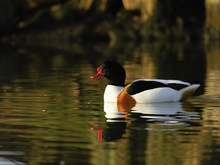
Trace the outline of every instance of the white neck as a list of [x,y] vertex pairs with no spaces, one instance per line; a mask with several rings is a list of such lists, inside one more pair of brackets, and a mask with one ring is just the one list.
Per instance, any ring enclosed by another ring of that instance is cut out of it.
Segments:
[[104,96],[104,101],[107,102],[117,102],[117,98],[119,93],[121,92],[124,87],[121,86],[107,85],[105,89]]

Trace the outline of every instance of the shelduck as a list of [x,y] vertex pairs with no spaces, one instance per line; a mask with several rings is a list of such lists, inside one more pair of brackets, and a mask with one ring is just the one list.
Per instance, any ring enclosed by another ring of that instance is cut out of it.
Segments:
[[89,78],[96,79],[103,77],[106,77],[109,81],[104,93],[104,101],[107,102],[126,103],[124,104],[134,105],[137,103],[146,103],[169,102],[174,102],[181,101],[185,100],[193,94],[200,85],[198,84],[192,84],[188,82],[184,82],[179,80],[175,80],[153,79],[139,79],[135,80],[129,84],[125,85],[126,72],[122,65],[115,61],[107,60],[102,63],[97,69],[97,74]]

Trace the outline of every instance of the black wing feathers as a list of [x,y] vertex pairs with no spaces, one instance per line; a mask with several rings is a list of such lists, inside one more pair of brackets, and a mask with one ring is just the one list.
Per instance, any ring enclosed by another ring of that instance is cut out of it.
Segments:
[[168,85],[160,82],[154,81],[137,81],[135,82],[134,82],[128,87],[126,91],[129,95],[133,95],[139,93],[143,91],[152,89],[157,88],[165,87],[169,87]]
[[189,85],[181,84],[173,83],[169,83],[168,86],[173,89],[178,90],[180,90],[188,86]]
[[142,80],[134,82],[127,88],[126,92],[130,95],[133,95],[144,91],[147,90],[153,89],[156,88],[168,87],[173,89],[176,90],[180,90],[188,86],[189,85],[182,84],[172,83],[166,84],[161,82],[155,81],[140,81]]

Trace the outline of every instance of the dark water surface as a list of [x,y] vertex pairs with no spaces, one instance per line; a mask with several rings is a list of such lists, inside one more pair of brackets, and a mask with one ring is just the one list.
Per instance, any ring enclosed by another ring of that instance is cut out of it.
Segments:
[[[220,75],[220,48],[209,48],[202,45],[161,45],[153,44],[149,46],[132,47],[128,46],[114,48],[97,45],[93,46],[76,47],[75,52],[44,49],[13,48],[4,46],[0,48],[0,164],[58,164],[62,165],[75,164],[108,165],[131,165],[135,164],[162,165],[190,164],[197,165],[215,165],[220,164]],[[114,58],[121,62],[127,71],[127,82],[139,78],[153,78],[178,79],[202,83],[196,94],[201,96],[194,97],[187,102],[179,103],[151,104],[143,104],[137,106],[129,112],[118,112],[118,107],[113,104],[104,104],[102,98],[103,93],[106,83],[106,79],[92,80],[88,77],[94,74],[101,61],[110,58]]]

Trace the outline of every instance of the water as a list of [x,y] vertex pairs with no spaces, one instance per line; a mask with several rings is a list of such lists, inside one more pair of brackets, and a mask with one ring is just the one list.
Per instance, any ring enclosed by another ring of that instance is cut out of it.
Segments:
[[[202,45],[177,45],[167,46],[154,44],[147,47],[111,48],[100,45],[79,47],[73,52],[46,49],[14,48],[4,46],[0,50],[0,164],[56,164],[65,165],[70,164],[113,165],[117,164],[124,165],[130,164],[169,165],[183,164],[212,165],[220,164],[219,158],[220,152],[220,132],[219,128],[220,106],[219,82],[220,69],[219,62],[220,56],[219,49],[206,48]],[[201,86],[195,95],[202,95],[194,97],[187,102],[179,103],[149,104],[137,106],[128,112],[122,111],[118,113],[118,107],[113,104],[104,104],[102,100],[103,91],[107,82],[106,79],[92,80],[88,77],[94,74],[101,61],[109,57],[114,58],[123,63],[127,72],[127,81],[142,77],[155,78],[166,78],[200,82]]]

